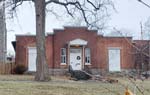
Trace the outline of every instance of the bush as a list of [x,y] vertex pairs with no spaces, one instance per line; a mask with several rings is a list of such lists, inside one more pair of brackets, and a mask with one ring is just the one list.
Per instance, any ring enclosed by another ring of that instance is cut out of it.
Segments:
[[14,69],[14,73],[17,74],[24,74],[25,71],[27,71],[27,67],[26,67],[22,64],[18,64]]

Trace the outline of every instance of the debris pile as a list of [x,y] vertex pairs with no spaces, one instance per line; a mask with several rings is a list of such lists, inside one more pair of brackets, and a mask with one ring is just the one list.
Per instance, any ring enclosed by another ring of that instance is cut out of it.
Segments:
[[69,66],[69,71],[70,75],[73,80],[88,80],[88,79],[100,81],[110,83],[118,83],[118,80],[112,78],[106,77],[104,77],[100,75],[94,75],[89,72],[88,72],[84,70],[73,70],[71,66]]

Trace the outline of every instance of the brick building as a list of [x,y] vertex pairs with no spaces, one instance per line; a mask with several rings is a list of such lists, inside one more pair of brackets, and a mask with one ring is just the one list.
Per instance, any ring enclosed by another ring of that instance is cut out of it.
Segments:
[[[68,66],[71,65],[74,70],[81,70],[87,68],[93,73],[108,72],[112,72],[129,71],[134,69],[133,55],[131,54],[133,49],[132,44],[133,41],[131,37],[125,37],[127,38],[121,37],[109,37],[103,36],[98,34],[96,30],[90,30],[85,27],[64,27],[64,29],[54,29],[54,33],[52,34],[47,34],[46,39],[46,54],[47,62],[51,73],[55,74],[60,73],[58,74],[63,74],[68,70]],[[28,67],[28,71],[36,71],[36,53],[35,40],[35,36],[33,35],[17,35],[16,38],[16,64],[23,64]]]

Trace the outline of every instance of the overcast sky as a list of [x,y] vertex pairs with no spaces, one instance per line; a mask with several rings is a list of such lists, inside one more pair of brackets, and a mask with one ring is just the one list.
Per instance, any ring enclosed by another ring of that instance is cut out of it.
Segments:
[[[121,30],[130,31],[133,35],[134,39],[136,39],[140,38],[140,22],[142,22],[144,23],[150,15],[150,8],[148,8],[136,0],[115,0],[115,5],[117,12],[112,14],[111,20],[108,22],[110,27],[115,27],[119,30]],[[7,29],[8,33],[7,42],[7,49],[9,53],[14,53],[11,43],[11,41],[15,40],[15,35],[18,34],[25,34],[30,33],[35,34],[35,26],[34,9],[34,5],[31,3],[26,3],[28,2],[24,3],[19,7],[17,9],[17,13],[16,17],[18,18],[11,19],[7,19]],[[46,32],[53,32],[51,31],[55,28],[62,28],[66,22],[64,24],[64,19],[62,19],[56,20],[56,17],[49,14],[46,19]],[[142,0],[144,1],[150,4],[150,1],[148,0]]]

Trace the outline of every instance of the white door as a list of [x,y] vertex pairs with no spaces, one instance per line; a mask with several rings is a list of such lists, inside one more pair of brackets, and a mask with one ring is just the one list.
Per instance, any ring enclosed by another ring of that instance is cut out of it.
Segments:
[[29,47],[28,50],[28,71],[36,71],[36,55],[37,57],[36,48],[34,47]]
[[70,49],[70,65],[71,65],[73,70],[81,70],[82,62],[82,53],[81,55],[82,50],[80,49]]
[[120,49],[119,48],[115,48],[113,49],[109,49],[109,71],[113,71],[111,72],[116,71],[121,71],[120,66]]

